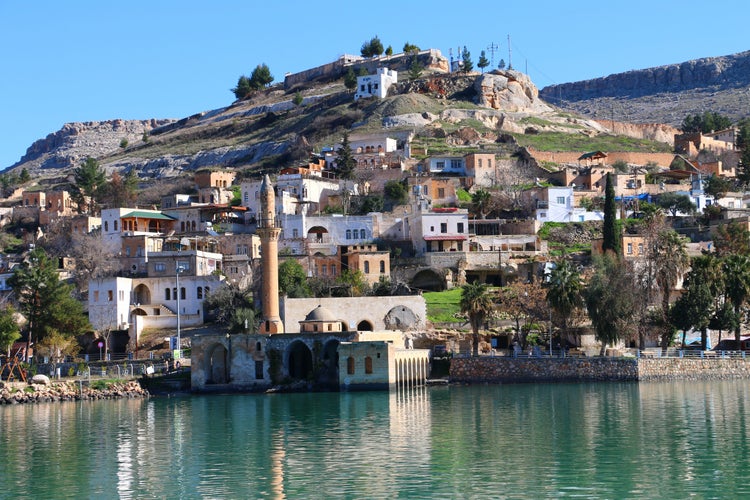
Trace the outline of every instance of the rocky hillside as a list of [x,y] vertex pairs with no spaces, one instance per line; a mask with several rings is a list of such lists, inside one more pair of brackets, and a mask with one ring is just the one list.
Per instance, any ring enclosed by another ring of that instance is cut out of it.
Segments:
[[[539,99],[538,90],[525,74],[509,70],[477,75],[433,75],[396,85],[385,100],[365,99],[354,102],[352,93],[345,89],[342,81],[286,90],[279,86],[255,94],[250,99],[236,102],[227,107],[196,114],[181,120],[120,121],[67,124],[59,131],[33,144],[14,169],[26,168],[36,176],[60,179],[87,156],[93,156],[109,171],[127,171],[133,168],[143,179],[170,177],[205,167],[235,168],[251,172],[274,171],[280,167],[305,160],[310,152],[337,143],[345,130],[355,133],[387,130],[396,138],[423,136],[433,152],[464,147],[491,147],[501,149],[497,144],[500,136],[506,143],[511,133],[524,134],[533,125],[534,132],[559,132],[594,135],[607,131],[605,126],[557,111]],[[301,105],[294,104],[294,98],[298,90],[303,98]],[[443,141],[443,147],[435,143],[436,138]],[[123,139],[127,140],[127,147],[122,147]]]
[[661,123],[679,125],[687,114],[714,111],[736,120],[746,117],[750,108],[750,51],[727,56],[703,58],[676,64],[626,72],[595,79],[546,87],[540,91],[541,99],[590,118],[638,123]]

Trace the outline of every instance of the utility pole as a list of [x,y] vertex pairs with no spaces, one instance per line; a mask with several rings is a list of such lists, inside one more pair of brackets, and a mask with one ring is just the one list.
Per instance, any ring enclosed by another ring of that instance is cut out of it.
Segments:
[[487,48],[491,55],[491,65],[490,67],[494,68],[494,56],[495,52],[499,50],[500,46],[496,44],[495,45],[493,41]]

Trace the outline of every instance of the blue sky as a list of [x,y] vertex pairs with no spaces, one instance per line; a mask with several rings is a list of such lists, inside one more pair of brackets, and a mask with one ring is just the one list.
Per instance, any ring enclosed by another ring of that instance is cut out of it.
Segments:
[[450,49],[466,45],[476,63],[480,51],[495,43],[501,47],[494,60],[509,59],[507,38],[510,34],[514,68],[527,71],[538,87],[605,76],[613,73],[750,50],[747,34],[750,5],[746,0],[728,0],[713,7],[704,1],[553,1],[519,2],[491,1],[451,2],[436,0],[429,2],[394,1],[366,2],[313,1],[137,0],[114,2],[98,0],[0,0],[0,170],[16,163],[34,141],[60,129],[65,122],[116,119],[180,118],[232,103],[231,89],[241,74],[249,75],[257,63],[266,62],[278,81],[286,74],[326,63],[345,53],[358,54],[362,43],[375,35],[399,52],[405,42],[440,49],[447,58]]

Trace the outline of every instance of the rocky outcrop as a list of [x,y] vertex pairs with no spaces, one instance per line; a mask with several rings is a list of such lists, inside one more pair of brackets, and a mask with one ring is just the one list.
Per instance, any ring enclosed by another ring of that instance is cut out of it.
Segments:
[[614,134],[666,143],[670,144],[674,144],[674,135],[682,132],[678,129],[667,124],[642,124],[626,123],[608,120],[595,120],[600,124]]
[[602,97],[634,97],[665,92],[672,92],[711,86],[734,88],[750,85],[750,51],[741,53],[728,56],[704,58],[681,63],[615,74],[596,79],[545,87],[540,94],[542,98],[550,102],[555,102],[560,99],[567,101],[576,101]]
[[88,382],[79,384],[72,382],[49,384],[30,384],[22,388],[17,384],[6,384],[0,383],[0,405],[7,404],[40,403],[72,401],[107,399],[138,398],[149,397],[148,392],[142,388],[137,381],[129,381],[109,385],[107,388],[97,389],[90,387]]
[[16,165],[24,164],[25,168],[32,172],[38,169],[65,169],[77,166],[87,157],[93,157],[98,158],[118,151],[123,138],[132,144],[141,141],[144,133],[172,122],[174,120],[153,120],[114,120],[98,122],[83,122],[67,123],[59,130],[42,139],[36,141],[28,148],[26,153]]
[[480,106],[510,112],[517,112],[540,113],[551,111],[550,107],[539,99],[539,92],[527,75],[513,70],[500,70],[484,74],[477,78],[474,84],[474,88],[477,93],[477,102]]

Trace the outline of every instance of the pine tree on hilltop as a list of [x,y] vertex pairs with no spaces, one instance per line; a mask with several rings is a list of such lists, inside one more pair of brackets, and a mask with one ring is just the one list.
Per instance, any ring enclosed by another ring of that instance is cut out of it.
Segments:
[[473,69],[473,64],[470,53],[464,45],[462,53],[462,61],[463,65],[462,70],[465,73],[470,73]]
[[481,51],[480,57],[477,66],[481,69],[482,73],[484,72],[484,68],[488,67],[490,64],[490,62],[486,57],[485,51]]

